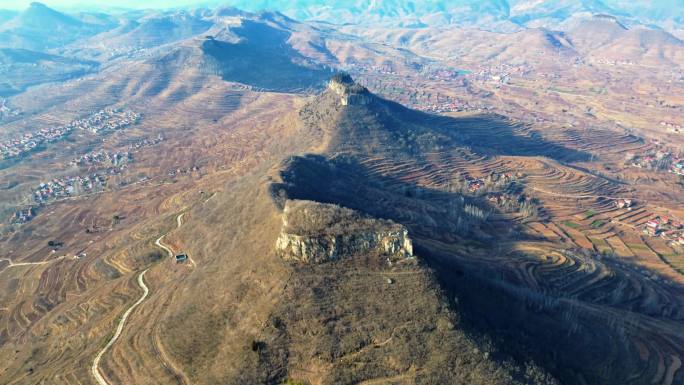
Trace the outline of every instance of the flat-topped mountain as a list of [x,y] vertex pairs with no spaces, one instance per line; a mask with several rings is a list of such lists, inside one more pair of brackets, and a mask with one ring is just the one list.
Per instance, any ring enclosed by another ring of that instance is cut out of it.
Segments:
[[339,96],[341,105],[366,105],[371,103],[373,97],[366,88],[354,82],[352,78],[347,74],[335,74],[328,83],[328,89],[330,90]]
[[[613,16],[616,1],[375,1],[363,0],[322,2],[298,1],[268,3],[286,10],[253,13],[233,8],[57,12],[36,3],[1,32],[20,37],[22,25],[43,40],[39,19],[64,34],[45,38],[39,50],[0,47],[0,284],[0,384],[194,384],[341,385],[418,384],[505,385],[678,385],[684,381],[684,289],[682,163],[682,43],[658,27],[644,27],[627,15]],[[314,21],[294,21],[292,10]]]
[[[523,160],[529,154],[543,154],[547,159],[569,156],[584,157],[564,147],[524,140],[509,123],[486,116],[464,119],[433,116],[413,111],[373,95],[346,75],[341,74],[334,77],[326,91],[301,110],[300,117],[309,130],[324,136],[327,145],[322,153],[290,157],[283,162],[269,190],[277,202],[285,202],[283,215],[289,225],[289,202],[302,200],[354,209],[371,217],[388,219],[405,227],[412,240],[412,248],[418,259],[435,268],[444,288],[452,295],[469,299],[458,304],[479,315],[471,320],[477,325],[481,316],[505,329],[508,342],[499,348],[520,359],[515,352],[532,339],[533,345],[549,347],[544,353],[537,349],[527,350],[542,367],[550,367],[549,357],[554,355],[553,361],[585,368],[595,367],[592,359],[577,352],[571,353],[578,339],[592,351],[600,350],[602,355],[620,356],[621,368],[607,376],[591,369],[583,374],[593,376],[590,382],[601,383],[612,381],[638,365],[639,357],[628,347],[609,346],[609,341],[621,331],[605,331],[599,336],[592,332],[595,319],[588,314],[580,321],[582,331],[567,338],[556,338],[568,325],[563,319],[562,305],[554,310],[540,302],[538,311],[521,310],[525,305],[543,299],[521,293],[513,294],[499,285],[489,269],[507,269],[490,258],[482,264],[457,245],[474,241],[493,246],[504,243],[517,232],[518,224],[505,219],[500,207],[467,193],[469,188],[454,187],[450,182],[455,165],[478,156]],[[304,250],[314,250],[318,260],[327,260],[334,237],[293,236],[283,229],[276,248],[297,261],[306,260]],[[506,310],[488,306],[488,316],[475,309],[491,295],[505,295],[512,303]],[[327,276],[326,268],[335,269],[333,263],[322,267],[296,265],[301,275],[313,273]],[[519,380],[529,383],[554,383],[550,376],[541,374]],[[371,103],[350,103],[346,97],[358,93],[370,96]],[[355,266],[370,266],[374,258],[351,258]],[[532,331],[534,324],[544,324],[549,334]],[[523,197],[518,201],[522,213],[530,201]],[[567,380],[575,376],[562,370],[554,372]],[[378,254],[374,243],[369,241],[369,255]],[[436,374],[424,372],[424,380],[439,378]],[[357,245],[356,237],[349,236],[346,245]],[[518,312],[526,314],[523,318],[507,317]],[[314,206],[304,205],[309,214],[315,213]],[[622,274],[619,266],[609,265],[617,274]],[[550,274],[560,277],[565,273],[558,271]],[[342,366],[333,364],[334,370],[342,370]],[[508,367],[515,379],[515,367]],[[308,276],[300,281],[307,286]],[[461,378],[455,372],[450,378]],[[517,319],[512,329],[511,319]]]
[[356,255],[369,255],[376,254],[381,258],[404,258],[413,256],[412,244],[407,231],[404,227],[390,221],[374,219],[339,206],[308,201],[286,200],[283,209],[283,227],[277,242],[276,247],[284,259],[305,262],[319,263],[352,257]]

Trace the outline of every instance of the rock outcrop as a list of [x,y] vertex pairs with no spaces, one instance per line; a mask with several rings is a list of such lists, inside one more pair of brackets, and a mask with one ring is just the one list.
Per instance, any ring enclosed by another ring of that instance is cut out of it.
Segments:
[[331,78],[328,84],[328,89],[337,94],[340,98],[340,102],[343,106],[352,105],[367,105],[372,102],[373,96],[366,88],[354,82],[350,75],[344,74],[337,74]]
[[284,259],[310,263],[320,263],[363,254],[375,254],[395,258],[405,258],[413,256],[412,243],[405,227],[388,220],[382,220],[364,216],[355,211],[335,205],[309,201],[289,200],[285,204],[283,215],[283,227],[276,244],[277,251]]

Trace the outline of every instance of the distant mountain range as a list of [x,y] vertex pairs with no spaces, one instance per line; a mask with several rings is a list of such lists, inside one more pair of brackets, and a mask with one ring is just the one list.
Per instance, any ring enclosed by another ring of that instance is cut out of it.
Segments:
[[390,22],[402,27],[433,25],[470,25],[477,24],[492,29],[505,29],[542,25],[548,27],[581,13],[590,14],[604,13],[623,18],[633,23],[657,25],[664,28],[680,28],[684,22],[684,4],[679,0],[650,1],[646,0],[544,0],[432,0],[420,1],[398,0],[339,0],[327,1],[323,4],[315,0],[231,0],[218,2],[208,1],[207,5],[226,4],[250,11],[268,9],[280,11],[298,20],[320,20],[337,24],[344,23],[367,23]]
[[111,19],[103,18],[92,18],[85,20],[58,12],[40,3],[32,3],[27,9],[0,25],[0,46],[5,47],[20,48],[36,50],[42,50],[62,46],[78,39],[104,31],[115,26]]
[[[200,68],[228,80],[267,90],[292,91],[307,89],[321,84],[335,66],[344,63],[349,52],[364,58],[363,50],[392,49],[375,43],[380,42],[403,48],[387,54],[406,56],[405,65],[416,65],[411,51],[427,53],[422,47],[440,47],[440,54],[481,63],[491,60],[524,61],[537,52],[557,52],[570,58],[579,56],[599,60],[624,60],[643,64],[666,63],[676,65],[681,62],[682,43],[681,8],[673,2],[669,11],[664,8],[668,0],[650,8],[641,0],[627,2],[620,0],[485,0],[427,1],[415,2],[403,0],[334,0],[322,5],[312,0],[254,0],[230,0],[231,7],[157,10],[121,10],[110,13],[96,12],[62,13],[40,3],[33,3],[22,12],[0,11],[0,75],[14,80],[1,82],[0,94],[9,95],[23,91],[26,87],[47,82],[63,80],[105,68],[118,60],[147,58],[156,66],[163,66],[173,73],[183,68]],[[349,37],[354,35],[371,37],[370,46]],[[264,8],[276,9],[268,13]]]
[[[644,25],[665,29],[678,35],[684,25],[684,4],[679,0],[648,1],[644,0],[463,0],[446,1],[442,0],[411,1],[407,0],[334,0],[323,3],[313,0],[209,0],[199,4],[206,7],[229,6],[252,12],[267,10],[278,11],[297,20],[342,24],[378,25],[385,27],[416,28],[432,26],[463,26],[501,32],[509,32],[538,27],[559,30],[567,29],[567,24],[575,25],[577,20],[599,14],[612,15],[627,26]],[[74,41],[112,30],[114,35],[127,35],[126,39],[144,47],[175,40],[202,32],[211,26],[206,17],[214,12],[208,9],[154,11],[118,11],[112,14],[90,12],[74,14],[67,14],[56,11],[36,1],[21,13],[0,10],[0,47],[42,50],[64,46]]]

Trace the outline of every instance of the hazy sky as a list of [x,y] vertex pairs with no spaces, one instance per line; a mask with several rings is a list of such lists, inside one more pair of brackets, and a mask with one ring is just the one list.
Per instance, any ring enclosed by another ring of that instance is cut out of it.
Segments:
[[[85,8],[98,7],[107,8],[114,7],[137,8],[162,8],[184,6],[200,3],[200,1],[186,0],[95,0],[44,0],[40,1],[50,7],[59,9],[74,8]],[[20,10],[26,8],[33,0],[0,0],[0,9],[11,9]]]

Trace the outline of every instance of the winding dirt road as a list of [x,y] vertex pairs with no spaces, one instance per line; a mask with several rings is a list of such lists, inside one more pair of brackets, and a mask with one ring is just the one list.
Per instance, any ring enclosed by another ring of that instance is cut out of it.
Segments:
[[92,373],[99,385],[109,385],[100,372],[99,368],[99,364],[102,357],[106,352],[116,341],[119,337],[125,325],[125,323],[133,310],[145,300],[149,293],[149,289],[144,282],[144,276],[147,271],[147,269],[140,273],[137,280],[139,285],[143,290],[143,294],[134,304],[129,307],[123,315],[119,323],[113,336],[101,351],[97,355],[94,360],[91,369]]
[[563,197],[573,199],[591,199],[596,198],[596,199],[600,198],[612,200],[627,199],[637,200],[633,197],[622,197],[602,195],[578,195],[559,193],[549,191],[545,190],[532,186],[525,186],[532,190],[540,193],[555,196]]
[[18,262],[16,263],[12,261],[12,260],[8,258],[4,258],[0,259],[0,261],[6,261],[10,264],[7,267],[7,268],[23,266],[42,265],[44,265],[65,258],[65,256],[61,256],[59,257],[51,260],[38,262]]
[[[154,330],[154,347],[160,357],[164,367],[171,371],[179,384],[184,385],[191,384],[190,380],[180,367],[171,360],[162,343],[159,333],[159,324],[157,324]],[[165,235],[161,236],[155,241],[155,245],[166,251],[168,256],[169,256],[173,262],[174,254],[173,250],[169,247],[163,244],[162,241]],[[185,213],[181,213],[176,217],[177,229],[182,226],[182,219]],[[194,268],[196,266],[194,261],[189,256],[188,259]]]
[[[167,235],[166,234],[161,236],[155,241],[155,245],[161,248],[166,251],[169,257],[172,258],[175,256],[174,252],[167,246],[162,243],[163,238]],[[176,217],[177,229],[181,227],[182,225],[182,219],[185,214],[186,213],[181,213]],[[196,267],[196,264],[192,258],[188,255],[188,260],[193,267]]]
[[166,251],[168,256],[172,258],[174,255],[173,251],[168,247],[162,243],[161,242],[165,235],[161,235],[155,242],[155,245]]
[[[133,310],[145,300],[149,293],[149,289],[144,282],[144,276],[148,269],[145,269],[138,277],[138,284],[143,290],[143,295],[132,305],[126,310],[119,323],[114,334],[102,350],[96,356],[91,367],[91,373],[99,385],[110,385],[102,375],[99,369],[99,364],[103,355],[107,352],[119,337],[122,332],[126,322]],[[167,246],[162,243],[162,240],[168,233],[161,236],[155,241],[155,245],[166,251],[170,258],[174,258],[174,252]],[[166,359],[165,359],[173,369],[177,371],[182,377],[184,383],[189,383],[186,376]],[[177,228],[182,227],[182,218],[185,213],[181,213],[176,218]],[[48,262],[39,262],[37,263],[25,263],[28,264],[44,264]],[[189,258],[193,266],[196,266],[194,261]],[[161,355],[166,356],[163,350]],[[11,266],[12,262],[8,260]],[[166,367],[168,364],[164,363]],[[14,264],[16,267],[18,264]]]

